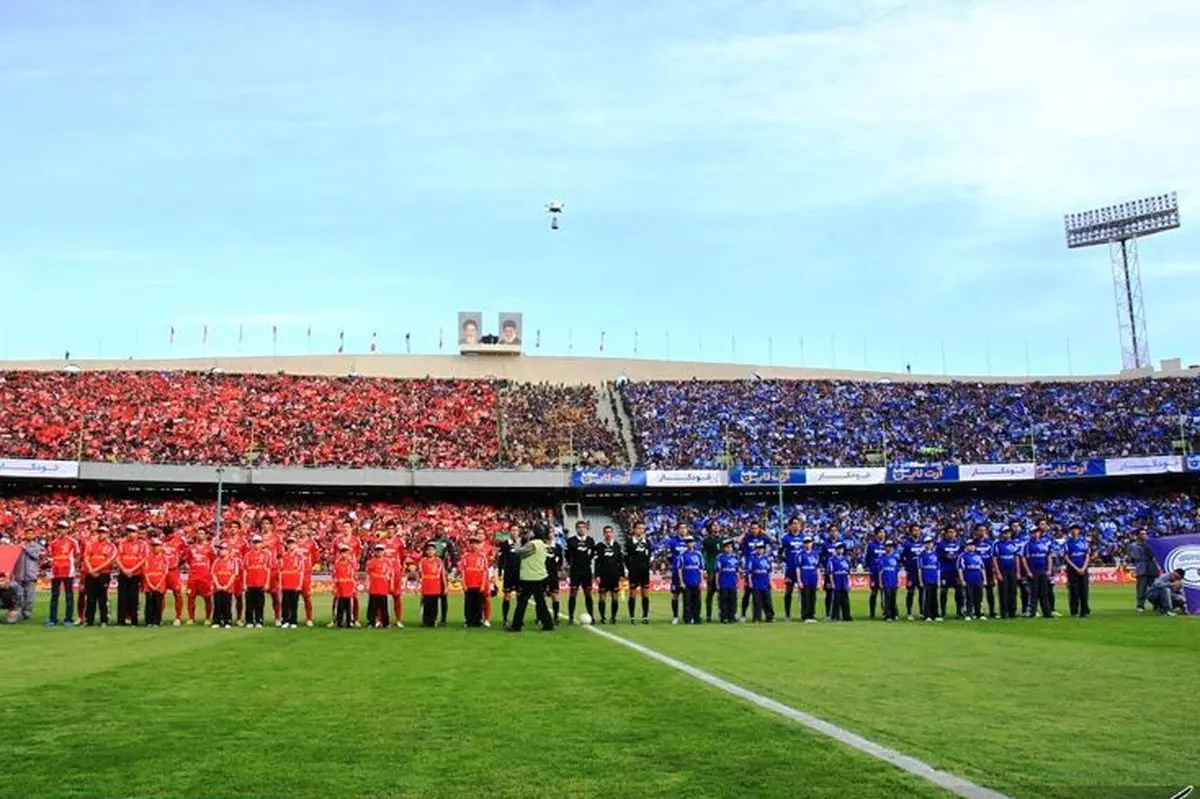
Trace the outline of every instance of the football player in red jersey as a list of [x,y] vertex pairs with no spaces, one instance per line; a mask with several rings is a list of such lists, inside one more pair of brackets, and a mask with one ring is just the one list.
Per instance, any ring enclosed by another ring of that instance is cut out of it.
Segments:
[[101,533],[102,527],[98,521],[94,520],[79,531],[75,537],[78,545],[79,560],[78,577],[76,584],[77,610],[76,618],[79,625],[86,625],[87,591],[87,578],[88,574],[86,556],[88,547],[99,535],[107,535],[107,528],[103,527],[103,533]]
[[215,555],[211,566],[214,607],[212,628],[231,628],[233,621],[233,591],[237,584],[240,570],[240,560],[226,542],[218,542],[215,547]]
[[118,571],[118,600],[117,623],[122,626],[137,626],[140,588],[143,568],[149,549],[136,524],[129,524],[126,529],[127,533],[118,545],[117,563]]
[[467,627],[478,627],[483,625],[484,617],[483,600],[489,588],[488,584],[490,563],[482,537],[478,536],[471,541],[470,547],[463,555],[459,563],[462,574],[464,591],[464,613]]
[[77,566],[82,556],[78,541],[69,533],[70,523],[64,519],[59,522],[59,535],[51,541],[48,547],[52,579],[49,618],[45,626],[56,626],[58,622],[59,592],[63,593],[65,601],[64,627],[71,627],[73,623],[74,609],[74,599],[73,584]]
[[305,612],[306,626],[313,627],[312,582],[312,576],[314,568],[321,556],[320,549],[306,524],[300,524],[297,546],[299,550],[306,558],[304,577],[300,593],[304,606]]
[[166,526],[163,531],[166,535],[162,538],[161,547],[167,560],[168,568],[166,590],[173,595],[174,603],[174,614],[173,625],[179,627],[182,623],[184,601],[181,568],[186,547],[185,541],[179,530],[172,530]]
[[447,574],[444,560],[437,555],[434,543],[426,543],[424,550],[424,554],[419,563],[420,585],[422,601],[422,627],[436,627],[441,596],[445,594],[447,589]]
[[187,597],[188,624],[195,624],[196,598],[202,598],[204,603],[204,622],[209,623],[212,617],[212,583],[211,566],[216,554],[213,546],[210,542],[211,535],[205,528],[196,532],[196,540],[183,551],[183,557],[188,566]]
[[356,579],[357,569],[357,564],[354,560],[352,550],[348,544],[342,543],[337,545],[338,553],[332,569],[335,618],[334,624],[338,627],[344,627],[348,628],[352,626],[352,598],[357,595]]
[[145,627],[161,627],[170,562],[160,538],[156,537],[150,540],[150,550],[144,561],[142,587],[145,594],[144,623]]
[[91,540],[84,554],[84,560],[87,573],[86,588],[88,597],[87,606],[87,626],[94,626],[95,616],[99,611],[101,627],[107,626],[109,622],[108,591],[112,571],[117,558],[117,546],[102,532]]
[[389,527],[389,531],[384,542],[388,554],[393,560],[393,579],[390,591],[392,599],[395,627],[403,630],[403,592],[407,563],[406,543],[401,528],[397,523],[393,522]]
[[272,554],[266,547],[262,537],[256,534],[251,539],[251,546],[244,556],[242,564],[245,577],[244,582],[246,589],[246,626],[261,629],[264,623],[265,595],[271,580],[271,574],[274,569],[274,559]]
[[366,623],[367,627],[384,628],[389,627],[388,598],[392,588],[394,576],[394,558],[387,550],[387,545],[380,541],[373,545],[373,554],[368,560],[366,565],[368,596]]
[[[284,552],[283,542],[270,519],[264,519],[260,526],[260,534],[262,538],[264,548],[272,555],[277,565]],[[271,582],[266,589],[271,597],[273,616],[273,622],[276,627],[281,627],[281,594],[279,580],[279,569],[272,569]]]
[[[353,521],[347,520],[343,522],[341,532],[334,538],[333,545],[340,554],[342,545],[346,547],[357,574],[358,567],[361,562],[363,549],[362,542],[356,534]],[[356,591],[351,598],[352,626],[359,626],[359,599]]]
[[[228,553],[236,557],[239,563],[249,548],[249,542],[239,522],[235,520],[224,522],[221,537],[223,542],[227,545]],[[239,569],[237,578],[231,590],[235,610],[234,621],[239,626],[244,626],[243,616],[244,610],[245,576],[243,571]]]
[[295,629],[298,625],[298,608],[300,594],[308,571],[307,556],[302,552],[298,540],[289,537],[286,546],[286,550],[280,560],[279,568],[282,597],[282,628]]

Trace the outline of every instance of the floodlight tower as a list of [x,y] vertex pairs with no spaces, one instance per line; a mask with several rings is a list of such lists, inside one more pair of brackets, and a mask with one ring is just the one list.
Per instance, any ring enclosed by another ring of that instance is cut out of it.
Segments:
[[1122,371],[1141,369],[1150,365],[1137,246],[1137,238],[1180,227],[1180,220],[1176,193],[1170,193],[1083,212],[1064,215],[1064,222],[1067,247],[1072,249],[1104,244],[1109,245],[1119,330],[1122,341]]

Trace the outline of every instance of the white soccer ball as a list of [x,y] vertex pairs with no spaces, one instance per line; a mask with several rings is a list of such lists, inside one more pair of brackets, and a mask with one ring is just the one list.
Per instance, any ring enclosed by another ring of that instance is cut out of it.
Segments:
[[582,613],[579,618],[580,624],[585,625],[591,625],[593,621],[592,615],[586,613]]

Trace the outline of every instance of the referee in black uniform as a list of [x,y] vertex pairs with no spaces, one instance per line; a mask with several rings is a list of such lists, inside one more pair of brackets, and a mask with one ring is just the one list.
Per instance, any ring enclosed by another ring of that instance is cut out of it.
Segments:
[[520,546],[520,530],[514,525],[508,533],[508,538],[500,542],[496,565],[497,573],[501,579],[502,587],[502,614],[504,627],[508,627],[513,598],[517,596],[520,586],[520,576],[521,558],[517,551]]
[[578,590],[582,588],[586,612],[590,616],[594,616],[594,608],[592,594],[593,570],[592,561],[594,543],[588,533],[589,523],[583,519],[575,524],[575,536],[568,540],[565,550],[565,557],[568,568],[569,580],[568,625],[574,624]]
[[545,593],[551,598],[553,619],[558,620],[560,609],[560,579],[564,556],[563,546],[557,543],[555,534],[550,530],[547,539],[546,568],[547,573]]
[[624,575],[624,560],[621,548],[614,540],[614,529],[610,524],[603,527],[602,540],[595,544],[593,552],[595,570],[599,583],[599,624],[606,624],[605,599],[608,598],[611,618],[613,623],[617,622],[619,592],[621,579]]
[[635,594],[640,592],[642,609],[642,624],[649,624],[649,615],[650,603],[649,596],[651,549],[650,543],[646,537],[645,524],[639,521],[634,524],[632,533],[626,542],[624,562],[628,573],[628,609],[631,624],[635,623]]

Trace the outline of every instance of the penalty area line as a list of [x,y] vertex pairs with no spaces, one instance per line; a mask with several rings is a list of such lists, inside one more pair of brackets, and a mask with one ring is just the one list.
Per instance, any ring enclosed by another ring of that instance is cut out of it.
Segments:
[[774,713],[868,755],[892,765],[966,799],[1010,799],[1006,795],[947,772],[935,768],[920,760],[870,740],[850,731],[777,701],[761,695],[616,634],[587,625],[585,630],[621,645],[679,671],[710,686],[749,702],[760,708]]

